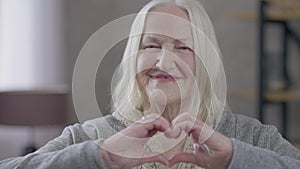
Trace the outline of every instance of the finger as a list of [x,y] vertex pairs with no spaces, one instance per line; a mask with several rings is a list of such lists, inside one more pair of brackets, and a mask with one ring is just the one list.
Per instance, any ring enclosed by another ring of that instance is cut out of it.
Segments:
[[[177,138],[181,135],[181,131],[183,130],[187,133],[190,133],[190,130],[194,124],[197,120],[196,115],[193,114],[188,112],[186,112],[177,116],[172,122],[172,126],[174,126],[173,128],[168,130],[165,132],[165,136],[169,138]],[[181,123],[187,123],[185,124],[177,125]]]
[[[194,143],[200,144],[204,143],[207,147],[207,148],[211,150],[215,150],[222,149],[224,146],[226,142],[224,141],[228,140],[228,138],[222,134],[214,130],[213,128],[206,124],[201,121],[197,121],[196,125],[195,129],[196,128],[195,132],[191,132],[191,137]],[[197,131],[201,130],[200,131],[200,132]]]
[[146,116],[146,119],[144,119],[140,120],[133,124],[123,131],[124,134],[132,137],[145,138],[151,137],[152,136],[158,132],[158,131],[163,132],[170,128],[170,124],[169,121],[162,117],[157,114],[151,114]]
[[147,123],[151,124],[155,121],[157,120],[158,122],[162,122],[169,125],[170,127],[170,122],[160,115],[155,113],[150,113],[152,114],[149,114],[145,116],[141,119],[135,122],[133,125],[139,124],[143,123],[141,124],[147,124]]
[[201,126],[198,124],[193,124],[188,121],[184,121],[184,122],[179,123],[174,126],[172,131],[168,133],[170,135],[176,138],[181,134],[181,131],[183,131],[188,134],[188,135],[192,137],[192,139],[196,141],[196,143],[199,139],[200,134],[201,130]]
[[[167,133],[171,135],[173,134],[173,136],[178,137],[183,129],[186,133],[189,133],[189,131],[192,127],[194,123],[197,120],[195,115],[191,113],[187,112],[186,112],[177,116],[172,122],[173,129],[173,133],[171,132]],[[185,124],[180,124],[183,123]],[[178,125],[179,124],[181,125]]]
[[144,157],[139,160],[137,164],[138,165],[144,164],[145,163],[154,162],[158,162],[164,164],[165,166],[169,166],[169,161],[167,157],[160,153],[151,152],[151,153],[144,154],[148,157]]
[[[170,122],[163,117],[156,114],[151,114],[147,116],[145,121],[149,121],[149,123],[146,123],[145,128],[146,130],[150,130],[157,129],[159,131],[163,132],[167,130],[169,127],[170,129]],[[149,120],[147,119],[150,118]]]
[[181,134],[181,132],[182,130],[178,128],[171,128],[167,129],[164,133],[164,135],[168,138],[178,138]]
[[195,155],[197,156],[198,155],[202,153],[202,154],[206,153],[207,154],[211,154],[209,147],[205,144],[200,144],[196,143],[198,144],[194,144]]
[[191,135],[192,139],[195,143],[203,143],[207,141],[210,137],[214,136],[214,131],[215,130],[205,123],[201,121],[196,119],[197,120],[193,119],[197,116],[190,113],[183,113],[179,118],[174,120],[172,123],[172,125],[174,125],[178,127],[186,132]]
[[195,155],[191,153],[187,153],[184,152],[180,153],[179,153],[174,156],[174,157],[169,160],[169,165],[172,166],[177,163],[183,162],[188,163],[192,163],[198,165],[197,162]]
[[199,138],[198,143],[204,143],[209,146],[211,144],[215,144],[213,142],[215,141],[213,140],[219,139],[215,137],[216,135],[214,129],[208,125],[202,122],[199,122],[203,124],[202,125],[201,132]]
[[157,133],[158,131],[161,132],[165,132],[169,127],[170,129],[170,123],[165,119],[161,117],[157,120],[154,120],[154,121],[146,125],[148,126],[145,128],[148,132],[147,136],[150,137],[151,137]]
[[172,124],[173,126],[179,123],[186,121],[190,121],[192,123],[196,121],[197,119],[196,115],[188,112],[184,112],[186,113],[179,114],[172,122]]
[[[214,129],[209,126],[201,121],[198,120],[193,124],[188,121],[183,121],[185,122],[178,123],[174,126],[173,130],[167,130],[167,136],[174,138],[176,138],[180,135],[181,131],[185,131],[191,138],[194,143],[198,144],[205,143],[205,146],[206,144],[208,150],[205,151],[210,152],[209,150],[217,150],[224,149],[224,145],[228,146],[227,147],[231,147],[232,142],[225,140],[230,140],[225,136],[218,132],[214,131]],[[228,145],[226,143],[228,142]]]

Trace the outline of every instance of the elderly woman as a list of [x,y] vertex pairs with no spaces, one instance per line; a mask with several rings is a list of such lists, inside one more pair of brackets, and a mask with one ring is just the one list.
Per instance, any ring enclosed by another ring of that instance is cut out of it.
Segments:
[[7,159],[0,162],[0,168],[108,168],[112,169],[135,168],[213,168],[296,168],[300,166],[300,151],[280,136],[275,127],[263,125],[256,120],[240,115],[233,114],[226,111],[226,89],[225,76],[222,65],[221,56],[209,18],[200,3],[196,0],[154,0],[147,4],[139,13],[134,21],[124,54],[123,59],[116,74],[112,96],[113,104],[113,114],[88,121],[82,125],[78,124],[67,127],[60,136],[51,141],[36,152],[23,157]]

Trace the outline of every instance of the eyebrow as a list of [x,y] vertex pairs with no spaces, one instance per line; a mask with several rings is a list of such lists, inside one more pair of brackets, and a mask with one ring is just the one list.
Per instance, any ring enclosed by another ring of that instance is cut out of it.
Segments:
[[160,43],[161,41],[157,38],[153,36],[155,35],[147,35],[146,38],[143,34],[142,41],[143,42],[147,42],[152,41],[150,42]]
[[[143,34],[142,37],[142,42],[148,42],[150,41],[156,43],[161,43],[161,41],[155,36],[161,36],[158,34]],[[192,42],[192,39],[188,38],[177,38],[176,40],[175,38],[175,43],[181,43],[186,44],[188,42]]]

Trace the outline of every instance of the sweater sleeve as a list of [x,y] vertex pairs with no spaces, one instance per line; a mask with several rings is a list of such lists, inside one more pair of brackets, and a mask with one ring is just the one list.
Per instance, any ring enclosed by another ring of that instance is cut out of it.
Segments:
[[[18,157],[6,159],[0,162],[0,169],[31,169],[33,168],[38,169],[63,169],[70,168],[74,169],[85,168],[104,168],[101,161],[99,157],[99,147],[97,143],[102,142],[101,138],[95,141],[90,140],[84,133],[80,125],[75,125],[70,127],[65,128],[63,132],[60,136],[49,142],[46,145],[35,152],[22,157]],[[81,135],[81,137],[73,137],[75,133],[73,132],[78,132],[77,134]]]
[[231,169],[237,169],[242,168],[246,169],[255,168],[270,168],[274,169],[291,168],[299,168],[300,164],[300,150],[291,145],[288,141],[284,139],[274,126],[262,125],[261,123],[257,124],[258,123],[254,124],[253,135],[254,136],[253,143],[251,144],[240,141],[236,139],[232,139],[234,147],[233,156],[232,160],[228,168]]
[[232,160],[228,168],[231,169],[238,169],[242,168],[244,169],[261,168],[265,168],[280,169],[284,168],[289,169],[294,169],[299,168],[300,164],[300,160],[296,158],[290,156],[284,155],[280,155],[280,154],[273,151],[261,148],[233,139],[234,151]]

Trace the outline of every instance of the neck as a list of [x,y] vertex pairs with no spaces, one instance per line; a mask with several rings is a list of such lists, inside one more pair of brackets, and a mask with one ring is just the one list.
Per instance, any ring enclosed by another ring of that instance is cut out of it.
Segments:
[[176,117],[180,112],[179,113],[180,109],[180,104],[170,104],[172,105],[167,105],[163,113],[162,112],[162,116],[168,120],[170,122],[172,122],[175,117],[176,119]]
[[188,105],[186,100],[184,101],[178,102],[166,105],[164,112],[163,111],[162,116],[168,120],[170,122],[171,122],[181,113],[187,112],[189,110]]

